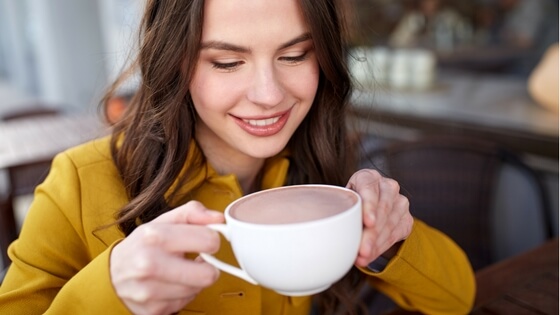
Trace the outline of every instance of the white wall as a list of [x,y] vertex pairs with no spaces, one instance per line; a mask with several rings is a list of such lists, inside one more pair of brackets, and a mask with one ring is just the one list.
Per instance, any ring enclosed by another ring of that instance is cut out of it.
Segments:
[[137,32],[140,21],[145,0],[99,0],[99,5],[101,20],[101,27],[103,35],[107,58],[105,64],[108,77],[111,80],[115,79],[122,69],[134,57],[137,50]]
[[[2,83],[2,91],[10,91],[10,96],[15,95],[33,94],[37,92],[34,68],[33,53],[30,49],[27,35],[26,18],[26,1],[0,0],[0,80]],[[5,102],[18,101],[22,97],[3,97],[0,101],[0,108],[10,105]]]
[[[69,111],[89,110],[96,107],[103,91],[123,67],[124,62],[129,59],[129,53],[136,43],[136,33],[145,0],[0,0],[0,71],[0,91],[10,91],[12,95],[23,94],[23,100],[38,99]],[[8,101],[0,95],[0,111],[10,106],[20,106],[17,102]]]
[[97,100],[102,90],[106,85],[105,59],[97,3],[89,0],[27,0],[29,13],[28,22],[31,26],[31,37],[36,64],[36,71],[40,98],[50,103],[61,104],[68,109],[81,109],[96,105]]

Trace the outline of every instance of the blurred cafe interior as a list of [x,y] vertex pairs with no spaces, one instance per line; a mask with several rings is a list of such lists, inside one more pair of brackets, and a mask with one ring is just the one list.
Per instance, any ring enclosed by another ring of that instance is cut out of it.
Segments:
[[[411,202],[411,213],[451,235],[468,253],[476,269],[529,250],[558,235],[559,162],[558,135],[558,0],[343,0],[350,33],[348,66],[357,89],[353,94],[350,121],[358,129],[363,166],[375,167],[398,180]],[[16,236],[34,187],[43,177],[54,154],[68,147],[106,133],[126,105],[126,100],[134,91],[134,79],[123,88],[106,123],[97,108],[102,92],[135,52],[135,32],[143,2],[135,0],[0,0],[0,249],[5,253],[8,242]]]

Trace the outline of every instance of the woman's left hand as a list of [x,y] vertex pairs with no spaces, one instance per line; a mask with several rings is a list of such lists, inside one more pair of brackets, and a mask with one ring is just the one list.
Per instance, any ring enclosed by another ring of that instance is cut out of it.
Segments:
[[353,174],[348,183],[347,187],[357,192],[362,197],[363,221],[364,226],[360,248],[355,264],[360,267],[365,267],[379,256],[398,245],[397,243],[407,238],[411,232],[413,223],[413,218],[409,211],[409,202],[407,198],[400,194],[400,186],[395,180],[384,177],[377,171],[369,169],[363,169]]

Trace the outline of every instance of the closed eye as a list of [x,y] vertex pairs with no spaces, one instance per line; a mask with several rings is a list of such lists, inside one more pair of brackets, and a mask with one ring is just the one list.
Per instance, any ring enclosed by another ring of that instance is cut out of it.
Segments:
[[284,61],[288,63],[289,64],[298,64],[303,61],[307,59],[309,55],[307,51],[303,54],[298,56],[285,56],[278,58],[282,61]]
[[234,62],[221,63],[219,62],[212,62],[213,68],[216,69],[228,71],[228,72],[236,70],[243,62],[241,61],[236,61]]

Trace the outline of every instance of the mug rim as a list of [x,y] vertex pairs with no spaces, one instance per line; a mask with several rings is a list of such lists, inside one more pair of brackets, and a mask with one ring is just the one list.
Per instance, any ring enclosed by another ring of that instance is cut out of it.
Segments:
[[[351,214],[356,207],[361,212],[361,208],[362,198],[357,192],[346,187],[326,184],[295,184],[297,185],[281,186],[258,191],[241,197],[228,204],[224,212],[226,219],[226,224],[229,222],[244,226],[250,227],[254,229],[282,229],[305,226],[309,227],[314,225],[325,224],[325,223],[336,219],[341,216],[347,216]],[[345,210],[330,216],[325,217],[308,221],[276,224],[258,223],[254,223],[240,220],[234,217],[230,213],[232,208],[238,203],[250,197],[253,197],[261,194],[268,193],[272,190],[276,191],[281,190],[289,189],[291,188],[323,188],[339,190],[349,192],[356,197],[355,202]]]

